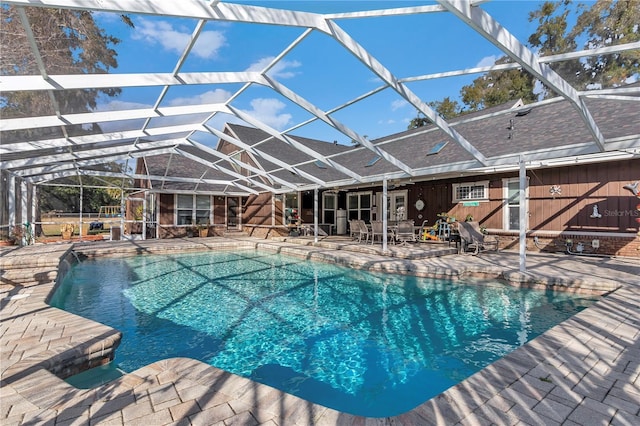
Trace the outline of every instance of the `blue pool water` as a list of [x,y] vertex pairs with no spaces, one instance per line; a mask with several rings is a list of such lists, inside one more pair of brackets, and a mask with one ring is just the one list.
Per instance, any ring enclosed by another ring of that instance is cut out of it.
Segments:
[[114,359],[118,368],[128,372],[167,357],[191,357],[326,406],[357,415],[380,417],[401,414],[438,394],[596,301],[579,295],[518,289],[496,282],[479,281],[466,284],[407,276],[368,273],[330,264],[316,263],[266,252],[245,251],[161,256],[146,256],[88,261],[75,265],[53,297],[52,305],[122,330],[123,339]]

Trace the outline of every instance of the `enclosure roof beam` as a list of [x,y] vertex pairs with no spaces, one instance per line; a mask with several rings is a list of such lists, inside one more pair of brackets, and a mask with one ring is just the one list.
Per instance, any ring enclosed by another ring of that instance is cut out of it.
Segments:
[[[72,153],[65,153],[21,159],[5,161],[0,162],[0,169],[15,169],[52,164],[59,162],[71,162],[75,160],[90,159],[99,156],[105,156],[128,153],[130,149],[130,145],[123,145],[118,147],[100,148],[80,151]],[[154,149],[159,148],[173,147],[185,142],[181,139],[166,140],[151,142],[146,142],[137,146],[136,151],[144,152],[148,155],[153,155]]]
[[212,163],[203,159],[192,154],[179,149],[175,149],[179,154],[194,161],[229,175],[239,180],[246,181],[249,185],[258,186],[262,188],[267,191],[271,192],[275,190],[275,188],[271,186],[263,184],[262,182],[250,178],[234,171]]
[[[269,77],[265,76],[270,85],[274,90],[292,101],[312,114],[319,119],[333,127],[354,140],[362,141],[363,146],[369,149],[389,162],[409,174],[413,174],[411,168],[387,152],[372,144],[368,140],[329,115],[282,84]],[[280,139],[335,169],[357,180],[361,180],[362,177],[348,168],[341,165],[305,147],[284,134],[278,139]]]
[[[39,140],[27,142],[18,142],[4,143],[0,144],[0,154],[19,153],[24,152],[44,150],[63,147],[75,147],[88,144],[93,144],[103,142],[113,142],[130,139],[171,135],[181,133],[187,133],[194,130],[208,132],[204,126],[189,124],[163,127],[149,128],[142,130],[134,130],[104,133],[76,136],[65,138],[59,138]],[[37,155],[37,151],[33,154]]]
[[56,8],[65,8],[83,10],[96,10],[128,14],[142,14],[162,16],[238,22],[279,25],[297,27],[313,27],[326,28],[322,16],[314,13],[281,9],[276,9],[223,2],[211,4],[198,0],[181,0],[178,8],[171,2],[144,2],[137,0],[100,0],[98,6],[94,0],[39,0],[35,2],[31,0],[3,0],[3,3]]
[[[279,132],[262,122],[234,107],[229,107],[238,117],[242,119],[267,133],[279,140],[323,163],[356,180],[360,180],[361,176],[348,168],[332,160],[299,142],[293,138]],[[317,180],[319,184],[324,183],[315,177],[311,180]],[[308,179],[313,175],[307,175]]]
[[[446,134],[474,157],[478,161],[483,165],[486,161],[485,156],[470,142],[460,134],[449,126],[449,124],[440,115],[408,88],[403,84],[384,66],[358,43],[345,31],[334,22],[328,21],[330,29],[329,34],[346,49],[351,53],[376,75],[408,102],[415,107]],[[366,146],[369,142],[364,138],[355,139]]]
[[[173,176],[169,177],[141,174],[133,174],[83,169],[78,172],[70,170],[41,175],[38,178],[42,180],[50,180],[74,176],[78,173],[81,175],[131,179],[168,181],[170,182],[193,183],[200,183],[216,185],[229,185],[231,182],[224,180],[208,179],[190,178]],[[36,180],[32,176],[24,179],[30,182]],[[248,188],[250,192],[257,192]]]
[[102,74],[83,74],[81,79],[78,75],[49,75],[44,80],[42,76],[28,75],[2,76],[0,83],[0,91],[12,91],[73,90],[89,88],[103,89],[117,87],[122,88],[137,87],[172,86],[209,84],[233,84],[251,82],[262,84],[261,75],[257,72],[190,72],[188,73],[142,73]]
[[590,131],[600,151],[605,151],[604,138],[594,119],[576,90],[565,80],[546,64],[541,63],[539,59],[523,44],[505,28],[496,21],[490,15],[480,8],[471,5],[463,0],[454,0],[450,1],[438,0],[440,4],[505,53],[512,59],[522,65],[525,69],[566,99],[575,107]]
[[[189,140],[194,146],[203,151],[217,157],[221,160],[237,165],[241,169],[243,168],[250,171],[255,175],[264,179],[269,182],[276,182],[283,186],[294,190],[297,189],[297,185],[278,177],[264,170],[247,163],[241,161],[221,152],[210,148],[195,141]],[[219,162],[214,163],[215,167],[221,167]],[[182,150],[178,149],[176,150],[182,152]]]
[[[294,174],[299,175],[324,187],[325,182],[322,180],[291,165],[286,162],[279,159],[251,146],[225,133],[221,132],[216,129],[206,126],[212,133],[221,138],[250,153],[266,160],[283,168]],[[245,116],[242,112],[242,116]]]
[[[30,167],[12,170],[11,172],[18,176],[35,176],[41,174],[45,174],[74,168],[74,164],[69,162],[62,162],[48,165]],[[130,158],[143,158],[149,155],[149,153],[145,151],[139,152],[123,153],[115,155],[96,158],[84,159],[75,161],[78,167],[82,167],[100,165],[109,162],[115,162]],[[153,151],[154,155],[165,154],[170,153],[175,151],[174,146],[162,149],[155,148]]]
[[[24,118],[4,119],[0,121],[0,131],[4,131],[26,129],[32,129],[65,125],[77,125],[119,121],[151,118],[182,116],[189,116],[206,113],[210,113],[214,111],[232,114],[224,104],[216,103],[218,104],[198,104],[181,106],[165,107],[156,109],[150,108],[134,109],[111,111],[102,111],[85,113],[69,114],[64,114],[59,117],[55,116],[26,117]],[[199,125],[194,123],[195,126]]]

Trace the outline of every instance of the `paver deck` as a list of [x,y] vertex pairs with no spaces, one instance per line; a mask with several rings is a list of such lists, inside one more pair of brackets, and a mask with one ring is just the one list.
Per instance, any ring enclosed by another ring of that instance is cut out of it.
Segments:
[[[311,246],[308,241],[269,241],[246,238],[206,238],[202,239],[43,245],[0,251],[0,370],[2,377],[0,392],[0,424],[5,425],[49,424],[182,425],[341,425],[518,424],[543,425],[640,424],[640,264],[639,260],[555,255],[527,255],[528,273],[518,273],[518,254],[506,252],[433,257],[417,256],[410,250],[428,250],[427,246],[419,248],[393,248],[392,258],[372,247],[328,240]],[[51,307],[45,302],[54,289],[58,270],[66,271],[71,248],[81,256],[103,256],[218,248],[259,247],[319,260],[339,262],[354,267],[420,275],[456,277],[481,274],[505,278],[516,284],[558,287],[573,291],[611,292],[597,303],[429,401],[400,416],[379,419],[363,418],[338,412],[190,359],[176,358],[156,362],[90,391],[77,389],[60,379],[81,364],[99,363],[118,347],[120,331]]]

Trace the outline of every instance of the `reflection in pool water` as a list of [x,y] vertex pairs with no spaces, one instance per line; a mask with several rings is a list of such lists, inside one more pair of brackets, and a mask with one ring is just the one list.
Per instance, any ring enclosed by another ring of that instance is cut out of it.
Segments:
[[179,356],[196,358],[216,367],[244,376],[337,410],[372,417],[385,417],[405,412],[436,395],[593,303],[595,299],[579,295],[519,289],[494,281],[453,282],[407,276],[371,273],[264,252],[246,251],[136,257],[87,261],[75,266],[55,295],[52,305],[103,323],[123,331],[123,340],[116,353],[117,367],[130,371],[160,359]]

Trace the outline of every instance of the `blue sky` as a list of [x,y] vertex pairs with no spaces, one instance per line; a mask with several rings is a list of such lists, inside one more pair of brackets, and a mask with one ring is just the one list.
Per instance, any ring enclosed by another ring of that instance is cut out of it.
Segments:
[[[502,54],[495,46],[476,34],[455,17],[445,12],[427,15],[337,20],[338,24],[380,62],[399,78],[442,72],[492,64]],[[348,52],[328,36],[315,31],[288,54],[270,74],[280,82],[323,110],[328,110],[381,86],[381,81]],[[297,38],[304,30],[296,28],[237,23],[209,22],[181,72],[259,70]],[[172,72],[196,24],[196,20],[136,15],[131,15],[136,29],[127,28],[115,15],[101,13],[96,16],[99,23],[111,34],[122,40],[117,47],[119,67],[113,73]],[[373,139],[406,130],[408,122],[416,116],[416,110],[389,88],[335,114],[335,118],[362,135]],[[252,114],[279,131],[285,130],[311,117],[308,113],[270,89],[257,86],[248,89],[233,101],[233,106]],[[250,4],[326,13],[410,6],[430,3],[423,1],[257,1]],[[532,1],[490,1],[481,6],[524,43],[538,25],[527,21],[528,12],[536,10],[540,3]],[[227,98],[242,86],[237,84],[172,87],[160,106],[167,106],[219,102]],[[408,87],[427,102],[449,97],[458,101],[461,88],[479,75],[464,76],[410,83]],[[99,109],[142,108],[152,106],[160,94],[161,87],[124,89],[119,97],[102,100]],[[314,123],[292,132],[299,135],[348,144],[350,139],[322,123]],[[208,123],[220,129],[224,121],[241,121],[223,115]],[[173,120],[154,121],[153,126],[172,124]]]

